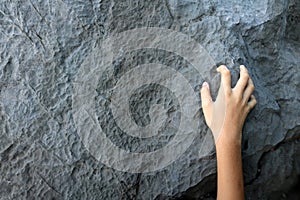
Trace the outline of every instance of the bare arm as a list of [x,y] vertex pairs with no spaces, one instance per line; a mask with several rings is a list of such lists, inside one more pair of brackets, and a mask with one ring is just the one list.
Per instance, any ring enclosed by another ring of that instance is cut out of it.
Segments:
[[201,92],[202,106],[206,122],[213,133],[216,145],[218,182],[218,186],[217,199],[224,199],[237,200],[244,199],[244,193],[241,152],[241,141],[243,124],[249,112],[256,104],[256,99],[252,94],[254,90],[254,86],[245,66],[240,66],[240,78],[234,88],[231,88],[231,76],[229,71],[226,66],[222,65],[216,70],[221,73],[221,83],[216,101],[212,101],[208,84],[205,82],[202,87]]

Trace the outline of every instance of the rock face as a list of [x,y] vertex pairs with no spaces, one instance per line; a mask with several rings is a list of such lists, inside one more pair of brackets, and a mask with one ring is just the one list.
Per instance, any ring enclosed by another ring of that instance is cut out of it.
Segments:
[[[211,64],[200,78],[195,74],[190,64],[180,55],[158,48],[143,48],[136,51],[125,52],[122,45],[110,68],[100,73],[100,80],[91,83],[86,89],[94,92],[95,96],[88,96],[96,102],[92,107],[93,114],[83,110],[79,113],[96,116],[94,122],[84,121],[83,125],[79,127],[74,114],[76,87],[86,83],[89,79],[78,81],[78,76],[87,60],[96,65],[105,59],[100,52],[90,59],[91,52],[100,47],[106,39],[112,35],[143,27],[154,27],[171,30],[185,35],[201,44],[217,65],[223,63],[231,68],[234,83],[238,77],[238,66],[243,63],[248,67],[256,87],[255,95],[259,103],[248,117],[243,132],[243,161],[246,199],[299,199],[300,161],[300,69],[297,65],[300,61],[300,0],[264,0],[246,1],[232,0],[228,1],[218,0],[164,0],[118,1],[100,0],[82,1],[78,0],[48,1],[8,1],[2,0],[0,6],[0,199],[214,199],[216,195],[216,163],[214,150],[206,152],[205,156],[198,154],[203,137],[195,137],[192,144],[173,162],[158,170],[133,172],[118,170],[101,162],[101,151],[99,157],[95,156],[85,144],[93,143],[93,137],[81,138],[93,131],[92,123],[99,124],[114,145],[128,152],[147,153],[161,148],[172,140],[179,130],[180,120],[188,117],[181,112],[180,96],[174,94],[170,89],[159,84],[146,84],[136,89],[125,102],[129,104],[130,116],[123,120],[124,126],[133,122],[142,129],[154,125],[162,135],[158,138],[142,139],[119,129],[109,106],[116,101],[112,93],[116,89],[115,85],[130,68],[147,63],[158,63],[173,67],[178,72],[182,73],[193,87],[194,92],[198,91],[203,79],[210,79],[215,95],[218,79]],[[202,112],[198,112],[194,118],[199,120],[199,135],[209,132],[203,120]],[[161,70],[154,70],[154,78],[162,74]],[[133,82],[122,85],[126,89],[131,89]],[[167,111],[156,119],[159,110]],[[90,105],[84,101],[79,101],[79,105]],[[124,163],[135,165],[130,159]],[[157,36],[148,44],[157,42]],[[106,145],[100,141],[95,146]],[[89,75],[95,71],[84,71]],[[187,104],[191,101],[184,96]],[[159,164],[161,160],[152,160]],[[200,102],[198,95],[195,101]]]

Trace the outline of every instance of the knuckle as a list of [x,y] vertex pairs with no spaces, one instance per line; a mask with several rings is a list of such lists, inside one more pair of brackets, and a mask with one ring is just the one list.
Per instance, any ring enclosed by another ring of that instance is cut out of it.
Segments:
[[224,94],[226,98],[230,98],[231,94],[231,91],[230,90],[226,90],[225,89]]
[[223,72],[223,73],[225,76],[229,76],[230,74],[230,70],[228,68],[224,67]]
[[254,107],[257,103],[257,101],[254,97],[253,101]]
[[257,102],[256,99],[252,99],[248,104],[248,106],[247,106],[250,110],[254,108]]
[[250,106],[247,106],[245,110],[246,114],[248,114],[250,112],[251,108]]
[[243,73],[243,74],[241,78],[245,80],[249,80],[249,74],[247,73]]
[[244,107],[247,107],[248,102],[244,99],[241,99],[239,103]]
[[251,92],[253,92],[255,90],[255,86],[252,84],[250,84],[249,87]]

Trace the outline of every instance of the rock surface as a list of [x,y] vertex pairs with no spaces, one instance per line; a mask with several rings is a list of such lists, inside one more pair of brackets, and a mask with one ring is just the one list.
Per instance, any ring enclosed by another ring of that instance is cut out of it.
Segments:
[[[255,96],[258,100],[258,104],[248,117],[243,131],[243,159],[246,199],[299,199],[300,173],[300,69],[297,65],[300,61],[300,0],[257,0],[253,1],[193,0],[162,0],[122,1],[96,0],[86,1],[76,0],[46,1],[10,1],[2,0],[0,4],[0,199],[213,199],[216,195],[216,163],[214,151],[207,157],[199,158],[198,154],[200,138],[196,138],[188,150],[178,159],[161,170],[144,173],[134,173],[118,171],[103,164],[93,157],[83,143],[74,120],[73,110],[74,83],[82,64],[91,51],[110,35],[141,27],[157,27],[174,30],[186,34],[204,47],[217,65],[223,63],[230,67],[235,82],[238,76],[238,65],[243,64],[247,65],[256,86]],[[140,89],[129,100],[133,114],[131,118],[141,127],[151,123],[151,106],[159,99],[165,103],[164,108],[170,110],[169,123],[175,127],[166,127],[167,134],[158,145],[162,145],[172,139],[179,115],[178,110],[180,105],[167,89],[156,85]],[[118,78],[123,72],[117,70],[124,65],[134,65],[145,62],[159,61],[168,65],[184,65],[180,57],[160,50],[144,50],[122,55],[114,61],[113,67],[115,74],[99,82],[97,91],[110,88],[111,78]],[[128,140],[114,135],[111,139],[126,150],[153,151],[154,146],[150,148],[139,147],[135,140]],[[111,133],[114,127],[105,122],[111,116],[99,112],[101,104],[95,104],[95,110]],[[192,74],[191,68],[186,68],[197,91],[202,80]],[[147,102],[139,102],[145,97],[151,99]],[[206,126],[202,123],[200,129],[206,131]],[[201,113],[198,118],[203,121]],[[99,93],[97,97],[104,95]]]

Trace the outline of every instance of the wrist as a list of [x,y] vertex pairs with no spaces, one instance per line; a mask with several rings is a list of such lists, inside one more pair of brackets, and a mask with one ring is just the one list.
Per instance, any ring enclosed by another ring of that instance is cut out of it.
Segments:
[[241,149],[241,145],[242,146],[240,141],[236,140],[229,140],[223,139],[225,140],[219,140],[216,144],[216,149],[217,151],[221,149],[223,150],[226,149]]
[[216,145],[216,152],[217,160],[218,162],[223,159],[225,159],[231,157],[241,157],[241,143],[239,142],[237,142],[221,140]]
[[222,129],[220,133],[219,137],[216,142],[216,147],[217,149],[229,147],[241,148],[242,138],[242,131],[231,129],[233,130],[230,130]]

